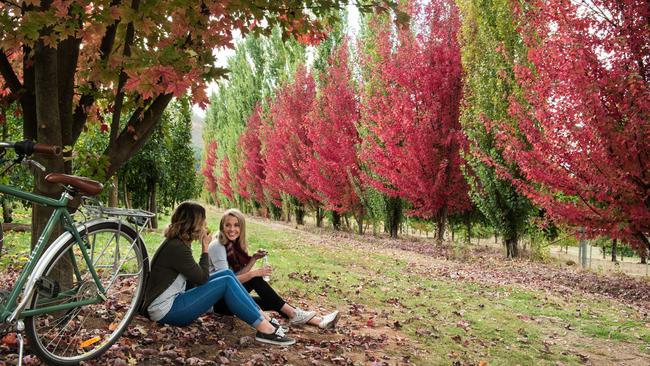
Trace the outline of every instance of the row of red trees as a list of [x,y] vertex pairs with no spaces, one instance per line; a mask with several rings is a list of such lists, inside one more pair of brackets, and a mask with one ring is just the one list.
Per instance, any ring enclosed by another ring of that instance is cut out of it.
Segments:
[[[413,27],[396,29],[388,22],[372,21],[360,46],[359,79],[351,75],[347,43],[339,44],[318,84],[306,68],[301,68],[292,81],[281,86],[275,98],[257,106],[240,141],[244,164],[230,185],[220,182],[219,189],[234,185],[242,196],[259,202],[278,201],[289,196],[304,206],[319,207],[361,218],[364,214],[364,195],[371,188],[392,197],[399,197],[410,204],[410,215],[438,220],[440,236],[447,215],[471,209],[460,151],[469,151],[458,117],[463,106],[463,72],[458,34],[461,21],[453,0],[409,3]],[[505,81],[511,74],[521,93],[512,93],[507,120],[482,119],[503,160],[488,158],[495,153],[481,154],[486,163],[496,169],[501,179],[509,181],[551,220],[585,228],[588,234],[624,238],[640,249],[647,248],[650,229],[650,136],[650,70],[650,9],[644,1],[614,0],[593,0],[588,7],[565,0],[531,2],[525,9],[511,8],[520,42],[529,53],[502,56],[510,60],[513,68],[487,70]],[[483,98],[502,98],[485,90],[472,90]],[[510,47],[502,42],[501,50]]]
[[391,197],[400,197],[410,204],[409,214],[425,218],[436,218],[442,229],[447,215],[470,208],[466,184],[461,174],[459,149],[464,145],[458,117],[461,97],[461,72],[458,42],[452,42],[459,28],[458,12],[452,2],[444,1],[428,5],[421,9],[412,8],[411,13],[425,11],[427,31],[416,36],[409,27],[399,30],[400,45],[394,51],[392,33],[378,20],[371,27],[373,34],[361,47],[375,51],[363,53],[362,67],[368,76],[358,85],[350,70],[348,42],[344,41],[333,51],[318,87],[311,72],[304,66],[298,69],[292,81],[281,86],[273,99],[255,109],[240,139],[243,164],[234,181],[229,184],[224,170],[220,176],[224,181],[217,184],[223,195],[233,184],[241,196],[262,203],[270,200],[279,206],[282,199],[289,196],[303,207],[331,210],[338,214],[350,213],[358,220],[360,230],[365,211],[362,203],[366,191],[371,187]]

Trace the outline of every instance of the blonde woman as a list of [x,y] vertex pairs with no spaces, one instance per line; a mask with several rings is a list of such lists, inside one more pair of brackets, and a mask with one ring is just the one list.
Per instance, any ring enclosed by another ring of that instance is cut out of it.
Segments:
[[[289,325],[300,325],[307,324],[317,326],[322,329],[335,328],[340,316],[338,310],[323,316],[317,316],[315,311],[307,311],[291,306],[282,299],[263,277],[272,274],[272,268],[267,266],[257,269],[253,269],[255,262],[268,254],[260,249],[249,256],[246,239],[245,219],[243,214],[238,209],[228,209],[221,218],[218,238],[210,243],[208,251],[209,255],[211,272],[220,271],[230,268],[247,291],[255,291],[258,296],[253,298],[262,309],[268,311],[275,311],[289,319]],[[214,306],[214,311],[223,314],[230,314],[225,302],[219,302]]]

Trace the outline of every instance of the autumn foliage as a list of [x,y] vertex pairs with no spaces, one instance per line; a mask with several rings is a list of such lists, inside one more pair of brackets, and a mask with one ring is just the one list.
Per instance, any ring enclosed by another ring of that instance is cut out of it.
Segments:
[[201,172],[205,178],[205,187],[207,191],[213,195],[216,195],[217,191],[217,179],[215,175],[215,169],[217,165],[217,142],[213,140],[209,142],[206,148],[206,158],[204,162],[204,166]]
[[245,129],[241,135],[239,141],[243,164],[237,173],[237,193],[246,199],[251,199],[255,201],[259,204],[264,203],[265,199],[263,188],[263,183],[265,179],[265,168],[261,152],[260,129],[262,125],[262,106],[258,103],[249,119]]
[[312,143],[308,136],[307,123],[307,116],[311,109],[315,96],[315,83],[312,76],[303,65],[296,72],[294,80],[279,89],[270,109],[270,123],[265,126],[261,134],[265,142],[263,150],[263,156],[266,172],[264,186],[278,205],[283,193],[293,196],[303,204],[312,204],[315,193],[305,178],[305,174],[299,164],[309,158],[312,150]]
[[360,117],[358,100],[351,84],[352,80],[348,62],[348,42],[343,42],[330,58],[329,64],[324,73],[324,81],[312,108],[307,117],[307,133],[313,152],[307,159],[301,162],[301,169],[306,180],[315,193],[313,198],[321,203],[325,209],[341,213],[352,212],[360,213],[362,209],[359,196],[361,167],[355,150],[361,141],[356,127]]
[[531,66],[522,65],[517,70],[517,78],[524,92],[524,102],[518,99],[511,102],[511,114],[519,121],[516,128],[504,129],[499,137],[506,158],[519,165],[525,179],[512,178],[521,191],[527,195],[554,220],[584,227],[591,234],[626,238],[634,243],[648,245],[647,235],[650,231],[650,75],[650,28],[648,24],[650,9],[645,1],[596,0],[587,8],[567,0],[533,1],[533,10],[520,15],[525,16],[524,39],[530,50],[528,56]]
[[371,85],[364,88],[362,116],[363,126],[368,135],[364,140],[361,152],[361,158],[370,170],[364,175],[368,184],[389,195],[402,197],[412,204],[411,215],[427,218],[463,210],[469,207],[466,184],[460,170],[461,157],[459,153],[463,146],[463,136],[459,122],[459,113],[461,94],[461,70],[459,46],[456,40],[459,24],[458,12],[452,1],[435,1],[421,7],[416,3],[411,3],[411,13],[423,12],[427,30],[416,34],[412,29],[399,29],[395,45],[390,28],[377,23],[376,54],[366,55],[365,63],[374,65]]

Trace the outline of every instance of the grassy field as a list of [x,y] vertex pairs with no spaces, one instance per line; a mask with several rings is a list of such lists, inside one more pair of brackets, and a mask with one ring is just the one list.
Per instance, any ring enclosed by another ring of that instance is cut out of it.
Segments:
[[[556,290],[512,283],[505,279],[502,284],[465,276],[457,269],[472,266],[472,260],[449,260],[411,251],[397,249],[390,240],[369,235],[361,237],[312,228],[308,230],[262,219],[249,219],[247,226],[251,249],[264,248],[270,252],[270,262],[274,269],[272,284],[294,304],[325,311],[337,308],[344,314],[336,332],[296,331],[298,353],[313,355],[305,359],[289,358],[281,362],[310,365],[316,348],[320,349],[319,364],[337,364],[496,365],[647,365],[650,358],[650,312],[645,303],[627,305],[613,298],[560,287]],[[28,233],[7,233],[5,245],[9,251],[0,258],[0,267],[10,258],[19,258],[28,246]],[[267,348],[254,344],[250,346],[237,346],[240,352],[230,358],[234,365]],[[163,237],[160,231],[145,234],[150,258]],[[214,232],[218,226],[219,209],[209,208],[209,225]],[[257,364],[272,364],[272,351],[268,356]],[[237,332],[248,334],[249,330],[244,327]],[[162,218],[161,228],[169,219]],[[216,360],[205,354],[205,359]]]
[[[399,330],[409,338],[412,360],[417,364],[450,364],[454,361],[476,365],[483,361],[496,365],[566,364],[645,364],[650,356],[650,325],[647,313],[607,299],[573,294],[569,296],[544,292],[517,286],[488,286],[470,281],[451,281],[428,275],[427,266],[434,260],[417,254],[374,247],[372,243],[362,247],[353,242],[332,242],[298,232],[254,222],[250,224],[251,240],[254,246],[264,246],[278,258],[272,262],[279,267],[277,278],[294,277],[281,283],[295,298],[306,298],[313,302],[348,308],[353,304],[363,304],[367,312],[359,315],[357,321],[394,331]],[[291,272],[308,273],[309,281],[300,280],[300,276],[290,276]]]

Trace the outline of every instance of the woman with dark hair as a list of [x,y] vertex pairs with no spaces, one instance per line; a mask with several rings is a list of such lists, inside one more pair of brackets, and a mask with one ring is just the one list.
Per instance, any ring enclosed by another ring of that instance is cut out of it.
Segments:
[[[319,317],[314,311],[307,311],[291,306],[281,298],[263,277],[271,275],[272,270],[269,266],[253,270],[255,262],[268,254],[263,251],[259,250],[251,255],[248,254],[246,235],[245,219],[242,213],[236,209],[228,209],[221,218],[218,238],[211,243],[208,250],[210,263],[210,272],[221,271],[230,268],[236,273],[237,278],[248,292],[255,290],[258,296],[253,298],[262,309],[275,311],[289,319],[290,325],[300,325],[307,324],[317,326],[322,329],[335,328],[341,314],[337,311]],[[214,306],[214,311],[223,314],[230,314],[229,308],[225,302],[221,301]]]
[[[209,276],[209,267],[208,248],[211,238],[207,230],[205,209],[201,205],[191,202],[183,202],[177,207],[172,216],[170,225],[165,232],[166,238],[154,255],[151,265],[150,276],[147,283],[143,306],[149,318],[160,323],[181,326],[186,326],[203,314],[219,301],[223,301],[231,312],[257,330],[256,340],[265,343],[280,345],[291,345],[296,341],[286,336],[282,327],[272,324],[266,315],[255,303],[230,270],[219,271]],[[202,252],[199,263],[194,260],[191,249],[191,243],[198,239],[202,245]]]

